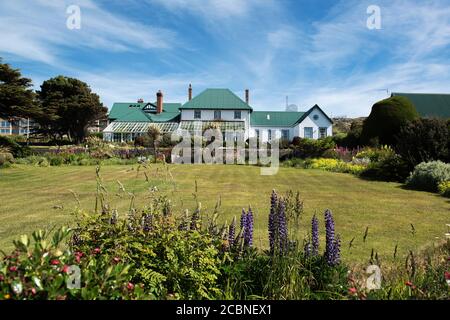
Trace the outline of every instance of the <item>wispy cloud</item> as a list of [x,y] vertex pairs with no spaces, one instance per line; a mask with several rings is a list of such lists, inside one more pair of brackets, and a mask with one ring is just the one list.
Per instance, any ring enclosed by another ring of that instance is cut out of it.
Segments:
[[1,1],[0,6],[0,30],[2,30],[2,41],[0,41],[0,51],[15,55],[26,59],[35,60],[50,64],[57,64],[60,59],[61,51],[68,48],[74,49],[87,48],[108,51],[129,51],[143,49],[166,49],[172,47],[176,39],[175,32],[166,29],[131,21],[126,18],[109,12],[103,9],[91,0],[76,1],[81,10],[81,30],[70,30],[66,27],[67,9],[73,2],[67,1],[47,1],[43,0],[33,1],[15,0],[17,1]]

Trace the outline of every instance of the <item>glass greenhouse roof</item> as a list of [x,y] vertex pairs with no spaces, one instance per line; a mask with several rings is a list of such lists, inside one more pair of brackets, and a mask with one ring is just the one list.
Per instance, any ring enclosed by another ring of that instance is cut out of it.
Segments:
[[144,133],[148,131],[149,127],[153,126],[159,128],[163,134],[164,133],[172,132],[178,129],[179,123],[173,122],[165,122],[161,123],[149,122],[136,122],[114,121],[107,126],[104,130],[105,133]]

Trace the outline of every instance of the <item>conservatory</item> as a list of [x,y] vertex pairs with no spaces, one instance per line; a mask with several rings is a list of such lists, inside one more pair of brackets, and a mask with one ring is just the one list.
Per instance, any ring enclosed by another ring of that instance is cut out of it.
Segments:
[[111,142],[128,142],[133,141],[136,137],[144,135],[148,132],[149,127],[155,127],[159,128],[162,134],[169,133],[174,131],[178,129],[179,123],[175,122],[164,122],[160,123],[150,122],[134,122],[118,121],[114,121],[109,124],[103,131],[104,140]]

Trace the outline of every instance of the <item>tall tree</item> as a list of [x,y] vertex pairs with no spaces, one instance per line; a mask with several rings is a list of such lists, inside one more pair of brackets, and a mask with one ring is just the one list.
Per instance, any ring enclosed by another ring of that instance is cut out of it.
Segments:
[[21,73],[18,69],[14,69],[8,64],[2,63],[2,59],[0,57],[0,118],[9,119],[23,117],[23,118],[32,117],[36,110],[34,107],[34,93],[32,89],[32,83],[31,79],[22,77]]
[[82,142],[86,135],[88,127],[93,125],[94,121],[102,118],[106,116],[107,110],[100,101],[99,96],[91,91],[90,87],[85,83],[77,79],[60,76],[44,81],[38,93],[43,116],[37,120],[48,133],[61,136],[66,134],[77,143]]

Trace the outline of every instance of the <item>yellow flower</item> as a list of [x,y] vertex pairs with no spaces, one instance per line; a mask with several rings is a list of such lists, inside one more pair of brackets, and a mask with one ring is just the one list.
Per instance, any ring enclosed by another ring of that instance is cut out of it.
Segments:
[[4,295],[4,299],[8,300],[9,298],[10,300],[10,296],[11,295],[8,294]]

